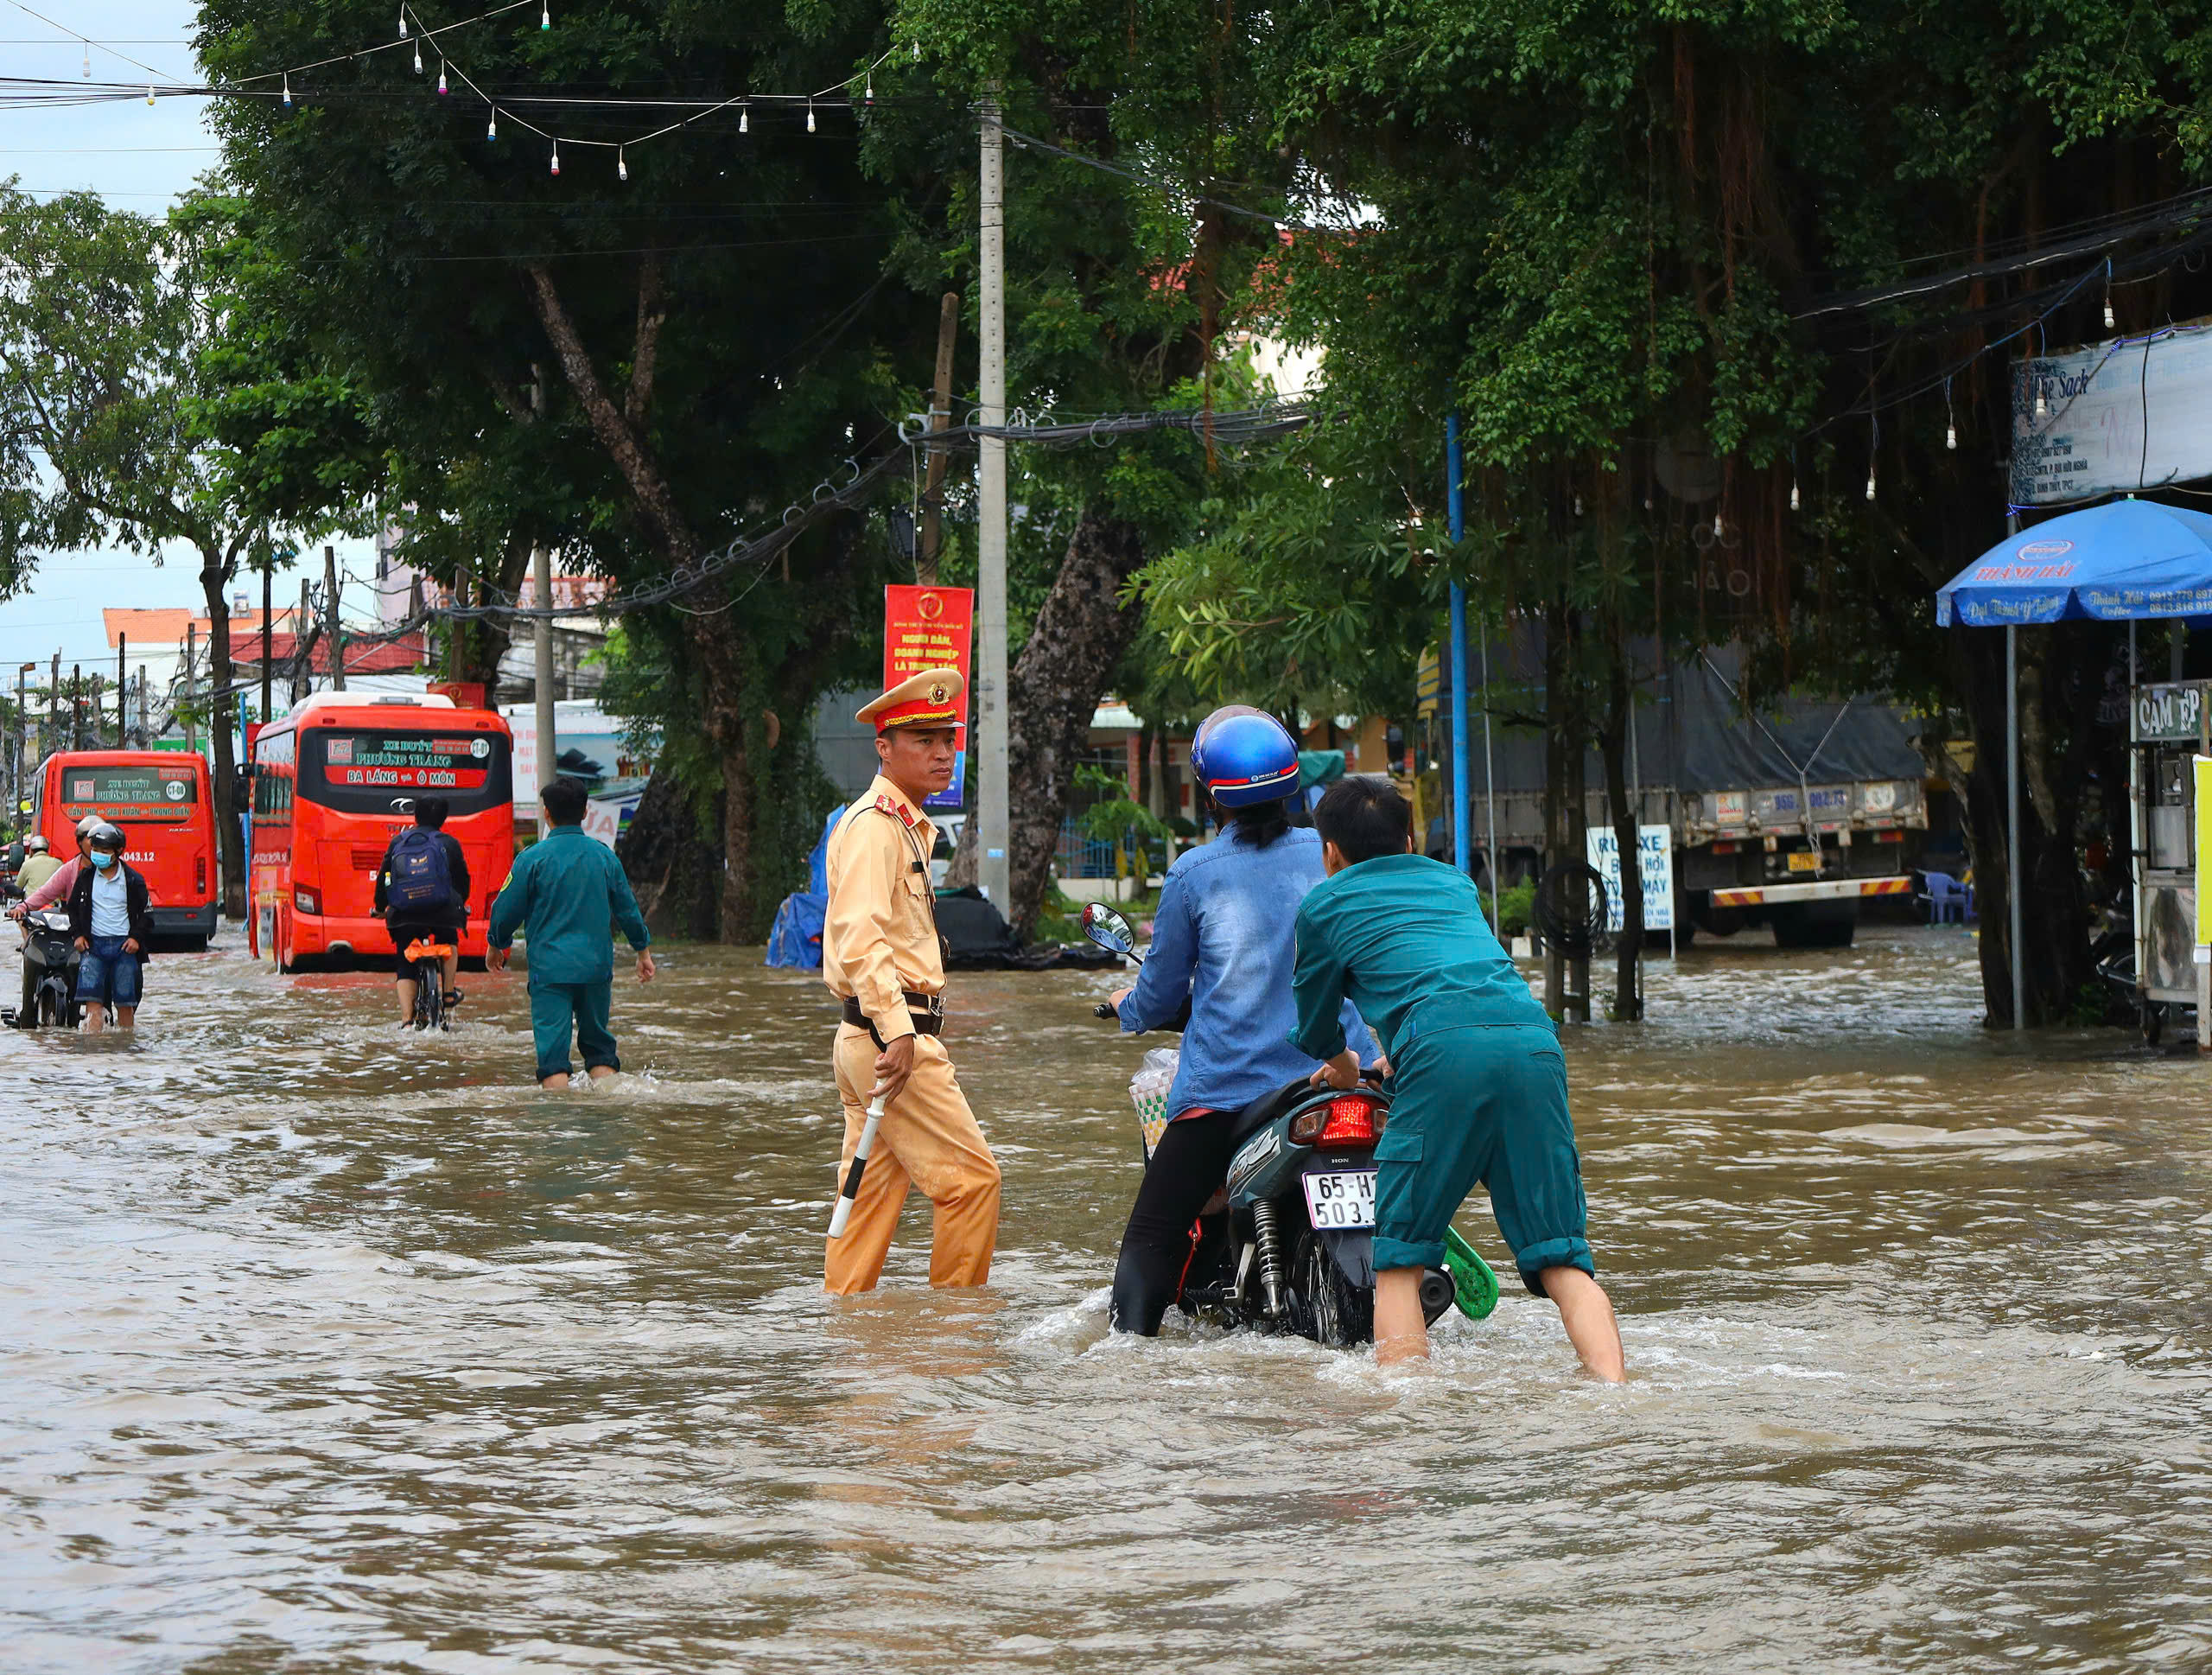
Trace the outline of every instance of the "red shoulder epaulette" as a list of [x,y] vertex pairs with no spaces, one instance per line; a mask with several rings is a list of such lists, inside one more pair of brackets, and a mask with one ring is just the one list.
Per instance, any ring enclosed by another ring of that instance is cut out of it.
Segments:
[[879,811],[896,817],[911,829],[914,824],[913,817],[905,807],[885,794],[879,793],[874,801],[874,806]]

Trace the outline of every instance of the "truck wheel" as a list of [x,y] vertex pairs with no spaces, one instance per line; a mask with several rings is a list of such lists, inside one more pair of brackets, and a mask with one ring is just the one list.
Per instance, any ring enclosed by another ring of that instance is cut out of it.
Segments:
[[1700,901],[1692,907],[1688,917],[1689,924],[1697,931],[1721,938],[1732,936],[1745,927],[1748,919],[1745,911],[1738,908],[1714,908],[1707,901]]
[[1859,904],[1855,899],[1776,904],[1766,909],[1777,947],[1787,949],[1827,949],[1850,947],[1854,940]]

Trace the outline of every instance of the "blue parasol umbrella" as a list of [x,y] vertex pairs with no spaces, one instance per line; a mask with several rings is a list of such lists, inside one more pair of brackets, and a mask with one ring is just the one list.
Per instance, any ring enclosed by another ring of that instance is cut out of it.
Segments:
[[1938,590],[1936,600],[1938,626],[2006,627],[2077,619],[2139,620],[2212,615],[2212,515],[2137,500],[2124,500],[2063,515],[2006,537]]
[[2023,1028],[2020,893],[2018,887],[2018,626],[2087,619],[2129,621],[2132,679],[2134,621],[2212,616],[2212,515],[2130,498],[2069,513],[2011,533],[1937,590],[1936,608],[1939,626],[2001,627],[2006,629],[2007,719],[2007,888],[2014,1028]]

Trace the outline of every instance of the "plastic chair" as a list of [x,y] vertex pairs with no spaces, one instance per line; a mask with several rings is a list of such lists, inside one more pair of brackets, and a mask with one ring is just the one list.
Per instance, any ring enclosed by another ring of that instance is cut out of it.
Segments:
[[1929,924],[1953,922],[1964,926],[1974,920],[1973,889],[1949,874],[1934,871],[1923,872],[1924,893],[1921,899],[1928,910]]

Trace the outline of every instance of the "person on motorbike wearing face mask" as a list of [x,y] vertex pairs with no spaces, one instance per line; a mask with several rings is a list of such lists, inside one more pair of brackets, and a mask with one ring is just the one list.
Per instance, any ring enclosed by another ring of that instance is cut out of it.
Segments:
[[[1302,898],[1325,877],[1320,840],[1310,826],[1290,824],[1300,778],[1295,742],[1274,717],[1245,705],[1218,709],[1199,728],[1190,754],[1192,769],[1224,820],[1214,841],[1185,852],[1170,868],[1155,916],[1153,946],[1135,984],[1112,997],[1125,1034],[1172,1026],[1188,1008],[1179,1067],[1166,1100],[1172,1118],[1148,1164],[1124,1232],[1115,1276],[1109,1321],[1116,1330],[1154,1336],[1192,1257],[1193,1223],[1225,1178],[1236,1112],[1313,1072],[1318,1062],[1290,1048],[1295,915]],[[1365,1063],[1376,1059],[1371,1036],[1348,1003],[1342,1020],[1347,1040]]]
[[111,1008],[120,1028],[131,1029],[142,995],[144,952],[153,933],[145,877],[121,858],[126,840],[121,829],[105,824],[89,834],[86,866],[69,891],[67,909],[76,946],[85,955],[79,968],[75,997],[86,1008],[86,1032],[99,1033],[105,1029]]

